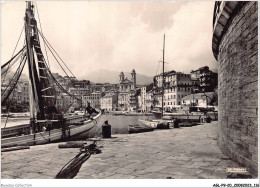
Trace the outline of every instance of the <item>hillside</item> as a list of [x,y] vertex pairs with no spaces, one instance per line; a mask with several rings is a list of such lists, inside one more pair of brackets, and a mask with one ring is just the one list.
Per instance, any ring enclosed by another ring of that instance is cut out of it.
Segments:
[[[104,83],[108,82],[112,84],[120,83],[119,82],[119,76],[120,72],[114,71],[110,71],[102,69],[103,70],[100,70],[78,78],[79,79],[84,79],[92,81],[90,82],[99,83]],[[151,77],[144,75],[136,73],[138,74],[136,76],[137,80],[137,84],[142,85],[148,84],[153,82],[153,77]],[[130,81],[131,77],[131,73],[129,72],[124,72],[126,78],[127,77]]]

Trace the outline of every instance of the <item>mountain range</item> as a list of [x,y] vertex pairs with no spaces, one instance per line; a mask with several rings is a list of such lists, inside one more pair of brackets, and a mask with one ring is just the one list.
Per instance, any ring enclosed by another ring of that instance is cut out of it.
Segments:
[[[101,69],[101,70],[93,72],[78,78],[78,79],[82,79],[89,80],[92,82],[97,83],[105,83],[107,82],[112,84],[116,84],[120,82],[119,77],[120,72],[115,71],[111,71],[103,69]],[[144,85],[149,84],[153,82],[153,77],[148,76],[136,73],[136,80],[138,85]],[[130,81],[131,79],[131,73],[129,72],[124,72],[125,78],[128,78]]]
[[[89,80],[94,83],[107,83],[116,84],[120,82],[119,77],[120,72],[115,71],[111,71],[103,69],[100,69],[102,70],[92,72],[83,76],[79,77],[77,77],[77,79],[82,80],[82,79]],[[147,76],[142,74],[138,74],[138,72],[136,76],[137,84],[140,85],[147,85],[153,82],[153,77],[151,76]],[[126,79],[127,77],[130,81],[131,79],[131,73],[129,72],[124,72],[125,76]],[[26,74],[22,74],[21,77],[21,79],[26,80],[28,80],[28,76]],[[13,73],[5,77],[8,79],[12,77]],[[213,72],[218,72],[218,70],[216,69],[212,69]],[[57,76],[54,72],[54,76],[57,77],[58,73]]]

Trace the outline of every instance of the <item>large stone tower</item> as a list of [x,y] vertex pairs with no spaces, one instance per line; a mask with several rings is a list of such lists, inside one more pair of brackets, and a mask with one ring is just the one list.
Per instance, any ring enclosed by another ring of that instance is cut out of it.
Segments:
[[136,88],[136,73],[134,68],[131,73],[132,79],[131,77],[131,81],[133,81],[134,87],[135,90]]
[[252,173],[257,175],[258,171],[258,1],[225,1],[221,2],[217,1],[215,4],[215,11],[213,21],[213,34],[212,47],[214,55],[219,64],[218,91],[219,106],[218,119],[218,143],[222,151],[234,160],[238,162],[245,167]]
[[121,83],[124,79],[124,73],[122,71],[119,76],[120,77],[120,81]]

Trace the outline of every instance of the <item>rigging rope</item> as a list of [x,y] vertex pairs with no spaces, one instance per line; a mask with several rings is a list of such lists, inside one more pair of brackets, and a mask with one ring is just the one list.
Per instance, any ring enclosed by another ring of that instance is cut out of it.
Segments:
[[15,59],[26,47],[25,45],[19,52],[8,61],[3,65],[1,66],[1,70],[2,69],[7,65],[13,61],[13,59]]
[[156,69],[156,74],[154,75],[157,75],[160,64],[162,58],[162,54],[160,60],[158,63],[157,70]]
[[[21,62],[19,67],[22,66],[22,69],[21,70],[18,76],[18,79],[17,80],[19,79],[25,64],[27,57],[26,59],[26,55],[25,54],[22,60],[21,58]],[[10,112],[11,102],[10,103],[8,107],[8,113],[5,123],[5,125],[2,132],[2,136],[3,138],[3,134],[6,127]],[[10,92],[7,96],[5,100],[7,100],[8,96],[12,93],[9,91]],[[22,65],[23,59],[24,61],[23,65]],[[16,84],[14,86],[18,83],[17,82],[16,80]],[[14,74],[13,78],[15,76]],[[11,83],[10,81],[9,85]],[[6,89],[8,88],[7,86]],[[18,72],[18,69],[17,70]]]
[[[70,94],[67,90],[63,88],[60,84],[52,74],[50,70],[47,66],[44,60],[44,64],[46,65],[47,69],[48,72],[52,79],[55,84],[56,82],[56,84],[59,88],[60,89],[65,93],[72,97],[73,98],[77,100],[83,101],[82,100],[82,99],[75,97],[75,95]],[[60,64],[55,56],[49,47],[47,43],[47,46],[50,51],[54,57],[61,67],[68,77],[69,77],[65,70],[63,68]],[[71,82],[73,81],[69,78],[71,81]],[[45,40],[44,38],[43,40]]]
[[[59,60],[56,57],[53,52],[51,50],[47,43],[47,47],[50,50],[51,53],[66,75],[67,75],[72,84],[73,82],[63,67],[62,67],[62,65],[60,64]],[[40,34],[41,37],[42,37],[43,40],[43,36]],[[40,32],[39,32],[40,33]],[[45,41],[44,41],[45,42]]]
[[53,80],[56,84],[62,91],[70,96],[75,99],[78,100],[82,101],[82,99],[75,97],[75,95],[70,94],[67,90],[63,88],[60,84],[51,73],[49,69],[48,70]]
[[[25,64],[27,58],[25,57],[27,57],[25,53],[22,58],[21,56],[21,59],[20,64],[15,73],[11,79],[9,83],[6,87],[4,91],[3,91],[1,95],[3,98],[6,91],[9,87],[13,80],[16,79],[13,84],[14,84],[12,88],[10,90],[6,97],[3,99],[1,99],[2,103],[6,101],[9,95],[10,95],[14,88],[17,84],[18,81],[20,77]],[[17,78],[14,77],[18,76],[17,77]]]
[[65,63],[55,50],[48,41],[43,35],[43,33],[39,31],[40,35],[44,41],[45,43],[46,41],[47,46],[55,58],[56,60],[59,64],[68,77],[69,77],[65,70],[64,69],[60,64],[58,60],[56,58],[52,52],[49,47],[49,45],[54,52],[59,58],[63,63],[72,75],[76,78],[76,77],[67,66]]
[[89,159],[92,154],[97,154],[101,153],[100,146],[99,148],[96,144],[97,141],[94,141],[93,143],[87,146],[83,146],[80,150],[80,151],[76,156],[63,166],[63,167],[56,176],[55,178],[58,179],[70,179],[75,177],[79,171],[82,165],[85,161]]
[[1,129],[1,135],[3,138],[4,131],[6,127],[9,116],[10,111],[11,101],[8,107],[8,112],[7,117],[5,122],[5,126],[4,127],[2,131]]
[[9,69],[5,68],[4,67],[1,71],[1,76],[3,76],[5,74],[9,74],[12,70],[14,66],[15,66],[19,59],[21,55],[21,52],[10,64]]
[[[60,86],[60,84],[52,74],[49,68],[47,66],[47,70],[49,74],[49,75],[52,79],[55,84],[57,85],[60,90],[62,90],[62,91],[70,96],[75,99],[78,100],[82,101],[82,99],[75,97],[75,95],[70,94],[66,89],[65,90],[61,84]],[[44,63],[46,66],[45,60]]]
[[[40,19],[39,11],[38,10],[36,0],[35,2],[35,6],[36,8],[39,21],[41,33],[42,31],[43,33]],[[50,69],[49,59],[48,58],[48,54],[46,49],[46,45],[44,42],[45,51],[47,59],[47,62]]]
[[[18,40],[17,42],[14,50],[12,56],[13,57],[16,50],[18,44],[20,40],[22,34],[25,27],[24,25],[23,27]],[[4,82],[7,74],[5,74],[3,79],[3,83]],[[8,64],[8,68],[6,69],[9,69],[9,65],[11,64]]]
[[[82,151],[73,158],[67,163],[66,163],[56,176],[55,178],[58,179],[70,179],[75,177],[79,171],[79,170],[84,162],[89,159],[91,155],[91,151],[87,150],[84,152]],[[80,155],[85,154],[82,156]]]

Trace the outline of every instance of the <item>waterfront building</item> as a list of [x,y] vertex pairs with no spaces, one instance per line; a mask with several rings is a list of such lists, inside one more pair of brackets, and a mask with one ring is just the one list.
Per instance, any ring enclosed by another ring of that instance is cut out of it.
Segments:
[[84,88],[89,88],[90,82],[89,80],[73,80],[73,87]]
[[101,97],[105,95],[104,94],[103,92],[93,92],[93,93],[86,95],[81,95],[82,103],[82,107],[86,107],[88,102],[94,107],[96,108],[100,108],[101,107],[100,102]]
[[100,83],[91,83],[89,89],[91,93],[96,92],[102,92],[102,84]]
[[148,90],[150,91],[146,91],[146,111],[144,112],[151,112],[151,111],[153,108],[153,90]]
[[131,73],[131,80],[128,80],[130,79],[124,77],[124,73],[122,71],[119,76],[120,78],[119,88],[118,103],[119,110],[125,111],[130,110],[128,111],[133,111],[137,110],[138,102],[138,98],[136,94],[136,73],[134,69],[133,69]]
[[140,99],[141,100],[140,107],[142,112],[149,112],[151,109],[152,103],[151,105],[152,99],[152,95],[153,83],[150,84],[146,86],[142,87],[141,86]]
[[69,88],[69,93],[73,95],[90,95],[90,92],[88,88],[80,88],[76,87],[78,88]]
[[104,109],[106,111],[113,111],[117,109],[118,99],[118,94],[116,93],[107,93],[106,95],[101,97],[100,101],[101,107],[101,109]]
[[76,99],[76,98],[80,98],[82,96],[78,95],[73,96],[73,97],[65,93],[63,93],[59,96],[62,98],[58,100],[59,105],[61,105],[60,108],[61,108],[63,112],[67,112],[70,108],[77,109],[81,108],[82,107],[82,103],[81,101]]
[[9,100],[12,102],[17,102],[15,103],[19,102],[20,96],[21,96],[21,92],[19,86],[16,86],[16,89],[15,87],[10,95]]
[[63,98],[62,95],[58,95],[56,99],[56,106],[59,111],[63,111],[63,106],[64,106],[63,102]]
[[[69,91],[69,88],[73,87],[73,85],[69,79],[68,78],[67,76],[66,78],[61,76],[60,77],[57,73],[55,76],[55,77],[62,88],[63,88],[67,91]],[[56,83],[55,85],[54,83],[54,87],[57,94],[58,95],[62,94],[63,92]]]
[[209,70],[209,67],[207,66],[205,66],[198,69],[199,70],[191,71],[191,78],[193,82],[194,87],[193,87],[195,91],[197,89],[203,92],[212,92],[216,88],[218,84],[217,79],[218,81],[218,73],[214,73],[213,71]]
[[118,84],[115,84],[106,83],[102,84],[102,90],[101,88],[102,92],[110,92],[112,90],[118,91],[119,89],[119,88]]
[[99,91],[98,91],[96,92],[91,93],[90,98],[91,96],[91,101],[90,101],[93,107],[98,108],[102,107],[101,106],[100,101],[102,95],[103,95],[105,94]]
[[29,103],[29,83],[28,81],[24,81],[24,82],[20,84],[20,91],[21,89],[20,95],[20,99],[21,103]]
[[191,76],[192,86],[191,90],[192,88],[192,93],[199,92],[200,90],[200,86],[199,88],[200,84],[200,71],[196,70],[192,70],[190,74]]
[[[179,72],[177,72],[173,70],[174,71],[165,72],[164,75],[165,82],[164,87],[164,110],[168,111],[172,111],[175,107],[177,107],[181,105],[181,99],[186,96],[190,94],[192,89],[192,82],[190,74],[186,74]],[[154,98],[153,100],[156,107],[162,107],[162,84],[163,82],[162,77],[163,77],[162,72],[161,74],[154,76],[154,85],[153,92]]]
[[128,95],[129,101],[129,106],[128,111],[133,111],[137,112],[139,110],[138,101],[138,97],[140,94],[140,88],[139,88],[135,90],[132,90],[128,93],[129,97]]
[[213,106],[217,99],[216,96],[217,94],[213,92],[206,92],[204,93],[197,93],[188,95],[182,98],[182,105],[185,106],[192,106],[190,105],[198,106],[202,107]]

